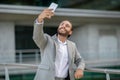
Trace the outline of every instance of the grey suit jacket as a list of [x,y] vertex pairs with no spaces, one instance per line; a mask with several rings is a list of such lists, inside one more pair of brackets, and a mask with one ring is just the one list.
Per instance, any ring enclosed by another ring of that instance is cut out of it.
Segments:
[[[39,66],[36,74],[34,80],[55,80],[55,66],[54,61],[55,63],[55,58],[59,45],[58,47],[57,36],[55,35],[52,37],[47,34],[44,33],[43,28],[43,24],[35,24],[37,23],[34,24],[33,39],[36,44],[40,49],[41,55],[41,62]],[[74,43],[71,41],[67,40],[67,44],[69,59],[68,58],[69,62],[69,70],[70,80],[75,80],[74,77],[74,73],[77,68],[84,70],[85,66],[85,64],[83,60],[80,55],[80,54],[77,49],[75,43]]]

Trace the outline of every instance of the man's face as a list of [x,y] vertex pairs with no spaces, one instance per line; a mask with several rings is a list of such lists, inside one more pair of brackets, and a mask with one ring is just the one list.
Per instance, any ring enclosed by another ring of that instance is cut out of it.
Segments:
[[65,20],[67,21],[62,21],[59,26],[57,31],[59,35],[66,36],[67,36],[72,34],[72,25],[69,21]]

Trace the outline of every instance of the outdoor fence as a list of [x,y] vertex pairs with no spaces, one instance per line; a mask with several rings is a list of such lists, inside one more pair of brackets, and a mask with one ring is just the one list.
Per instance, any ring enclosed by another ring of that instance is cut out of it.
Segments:
[[[24,73],[30,72],[34,72],[35,73],[38,67],[38,65],[40,61],[40,53],[39,49],[31,49],[27,50],[16,50],[15,59],[15,63],[0,63],[0,75],[1,73],[1,72],[5,74],[5,80],[10,80],[10,74],[15,74],[18,73],[11,70],[19,70]],[[118,70],[112,69],[106,69],[98,68],[86,67],[85,70],[85,72],[89,72],[102,73],[106,75],[106,80],[110,80],[110,74],[113,74],[120,75],[120,70],[116,69]],[[112,60],[112,59],[107,62],[113,62],[111,63],[118,62],[120,61],[120,59],[116,59]],[[96,63],[96,61],[92,62],[95,63]],[[7,58],[8,60],[9,62],[9,58]],[[104,60],[102,61],[103,63],[104,61]],[[101,61],[97,61],[100,62],[101,62]]]
[[[9,75],[9,71],[8,66],[9,68],[10,66],[12,70],[13,68],[11,67],[14,67],[15,68],[19,67],[17,68],[24,68],[35,69],[35,71],[38,67],[38,65],[26,64],[19,64],[13,63],[15,64],[0,64],[0,68],[1,66],[4,67],[5,76],[5,80],[10,80]],[[118,75],[120,74],[120,70],[107,69],[93,68],[86,68],[85,71],[87,72],[91,72],[104,73],[106,76],[106,80],[110,80],[110,74],[117,74],[115,75],[119,74]]]

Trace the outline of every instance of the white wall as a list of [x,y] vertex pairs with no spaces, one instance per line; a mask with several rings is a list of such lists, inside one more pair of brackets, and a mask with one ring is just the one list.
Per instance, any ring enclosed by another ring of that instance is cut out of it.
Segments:
[[89,57],[85,55],[88,55],[89,51],[88,50],[88,27],[82,26],[83,27],[78,27],[74,28],[74,30],[72,36],[71,35],[70,39],[75,42],[78,48],[78,50],[81,54],[81,56],[82,56],[86,59],[84,60],[88,60]]
[[6,62],[10,63],[15,62],[15,35],[14,32],[15,34],[14,29],[14,23],[12,22],[0,22],[0,63],[8,63]]
[[[77,45],[78,49],[83,57],[84,57],[85,61],[90,65],[95,66],[103,66],[116,65],[120,65],[120,62],[118,61],[120,58],[120,53],[119,55],[120,49],[120,26],[116,24],[89,24],[75,28],[73,34],[70,39],[73,41],[75,41]],[[119,63],[116,63],[117,62]]]

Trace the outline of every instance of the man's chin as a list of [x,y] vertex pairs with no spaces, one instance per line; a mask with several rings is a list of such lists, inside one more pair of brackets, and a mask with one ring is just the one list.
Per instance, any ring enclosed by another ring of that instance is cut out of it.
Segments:
[[67,36],[69,36],[63,33],[59,33],[57,34],[65,37]]

